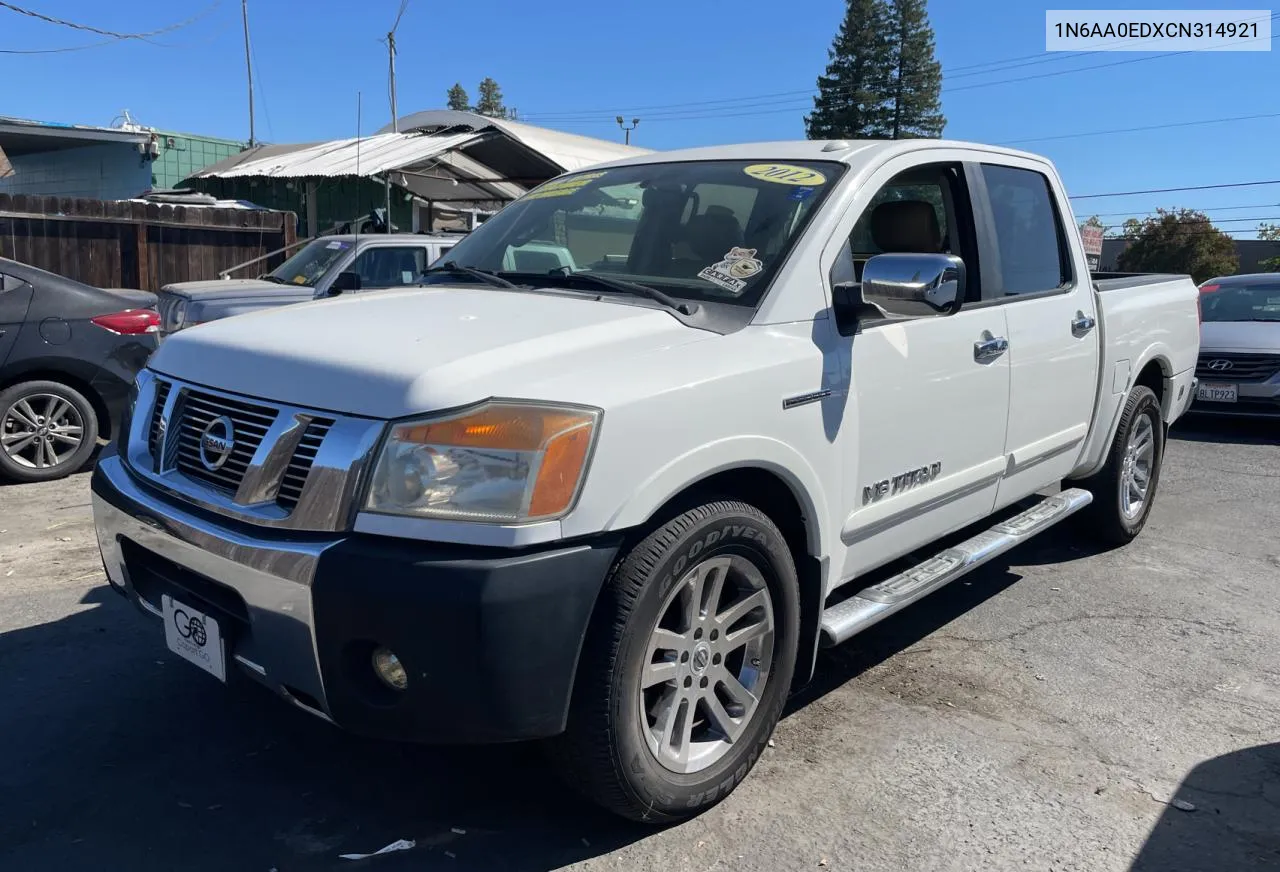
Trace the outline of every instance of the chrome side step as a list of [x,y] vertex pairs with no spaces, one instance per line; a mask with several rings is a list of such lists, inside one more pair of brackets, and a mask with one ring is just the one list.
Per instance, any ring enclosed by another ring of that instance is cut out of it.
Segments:
[[861,631],[982,565],[1078,511],[1092,502],[1092,493],[1074,487],[1045,498],[1034,506],[953,547],[949,548],[903,572],[869,587],[825,610],[821,619],[822,642],[824,646],[838,645]]

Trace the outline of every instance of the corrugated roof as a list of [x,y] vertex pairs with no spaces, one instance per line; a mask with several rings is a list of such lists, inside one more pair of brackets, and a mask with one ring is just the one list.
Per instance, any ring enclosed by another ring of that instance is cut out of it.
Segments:
[[[416,128],[438,128],[469,127],[477,131],[489,128],[496,128],[546,157],[566,171],[572,171],[594,164],[647,154],[651,150],[512,121],[453,110],[428,110],[407,115],[398,121],[399,129],[407,131]],[[392,128],[388,125],[378,132],[382,135]]]
[[194,178],[274,177],[279,178],[302,178],[376,175],[391,170],[405,169],[421,165],[444,153],[479,139],[483,134],[468,132],[443,136],[434,136],[418,133],[393,133],[379,134],[359,139],[351,138],[300,146],[290,150],[280,147],[272,148],[272,153],[258,156],[237,156],[238,160],[226,160],[195,173]]

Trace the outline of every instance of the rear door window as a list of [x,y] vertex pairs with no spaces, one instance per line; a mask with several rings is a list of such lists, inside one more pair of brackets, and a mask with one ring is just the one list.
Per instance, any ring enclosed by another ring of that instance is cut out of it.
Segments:
[[1063,288],[1071,283],[1071,268],[1061,221],[1054,203],[1048,177],[1036,171],[1007,166],[986,164],[982,166],[995,233],[994,246],[997,252],[998,280],[988,291],[995,297],[1031,294]]

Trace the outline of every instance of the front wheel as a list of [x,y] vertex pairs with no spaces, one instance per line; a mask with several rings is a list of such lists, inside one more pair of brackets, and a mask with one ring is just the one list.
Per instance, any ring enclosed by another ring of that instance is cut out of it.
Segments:
[[724,501],[693,508],[653,532],[623,557],[607,581],[584,644],[567,731],[550,745],[565,778],[594,801],[627,818],[660,824],[691,816],[723,799],[748,773],[767,744],[784,706],[795,667],[799,629],[799,596],[795,566],[781,532],[761,511],[745,503]]
[[1148,519],[1159,482],[1164,452],[1163,426],[1159,401],[1149,388],[1140,385],[1134,387],[1128,398],[1105,466],[1093,476],[1081,482],[1081,486],[1093,493],[1094,501],[1082,515],[1092,534],[1105,543],[1113,545],[1127,544],[1140,533]]
[[68,475],[83,467],[95,449],[98,432],[98,422],[91,403],[78,391],[62,383],[50,381],[31,381],[14,385],[0,392],[0,474],[14,481],[26,483],[54,480]]

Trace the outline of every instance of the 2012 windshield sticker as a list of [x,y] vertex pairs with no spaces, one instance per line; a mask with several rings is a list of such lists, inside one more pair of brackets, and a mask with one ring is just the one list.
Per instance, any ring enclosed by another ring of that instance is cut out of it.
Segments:
[[819,186],[824,184],[826,180],[825,176],[819,171],[799,166],[785,164],[770,163],[749,165],[744,168],[744,173],[749,176],[761,180],[781,184],[801,186]]
[[606,175],[605,171],[576,175],[563,179],[550,181],[526,195],[523,199],[527,200],[568,196],[577,192],[593,181]]
[[722,260],[699,271],[698,277],[724,288],[737,295],[742,293],[746,286],[747,280],[759,273],[763,267],[761,261],[755,257],[757,250],[744,248],[734,247],[725,254]]

